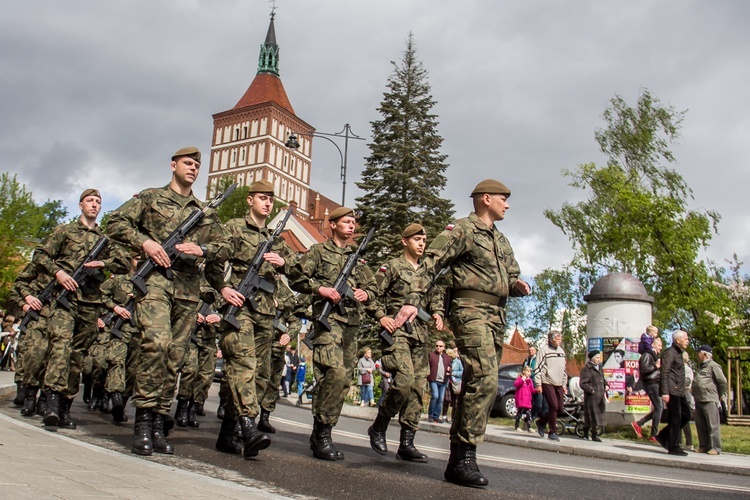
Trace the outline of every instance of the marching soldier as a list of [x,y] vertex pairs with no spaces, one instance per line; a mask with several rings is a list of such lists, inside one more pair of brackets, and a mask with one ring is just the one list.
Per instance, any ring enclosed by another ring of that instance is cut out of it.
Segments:
[[73,429],[77,427],[70,417],[70,406],[79,389],[80,379],[85,354],[98,336],[97,320],[101,303],[100,285],[104,280],[104,268],[114,272],[123,272],[127,270],[127,261],[121,251],[114,245],[107,245],[94,260],[84,265],[91,273],[81,287],[71,275],[104,236],[96,221],[101,209],[101,196],[97,189],[87,189],[81,194],[79,204],[82,216],[76,221],[58,226],[42,245],[37,247],[33,260],[48,274],[54,276],[58,283],[68,292],[69,309],[54,301],[48,323],[49,351],[44,382],[45,389],[48,393],[44,419],[45,426],[56,426]]
[[146,189],[135,198],[128,201],[111,215],[108,227],[110,237],[133,251],[142,253],[160,267],[147,280],[148,291],[145,295],[137,294],[136,314],[141,334],[140,352],[132,401],[136,411],[132,452],[150,456],[153,452],[173,454],[175,449],[166,439],[165,434],[173,424],[170,412],[176,389],[177,374],[182,365],[199,301],[200,287],[200,259],[209,262],[217,257],[225,259],[228,248],[227,237],[214,211],[208,212],[203,220],[174,248],[180,253],[173,263],[161,243],[196,210],[203,210],[204,204],[193,195],[192,186],[197,178],[201,164],[201,153],[197,148],[189,147],[179,150],[172,155],[170,166],[172,173],[171,183],[161,188]]
[[488,481],[480,472],[476,463],[476,447],[483,440],[489,414],[497,389],[497,368],[501,354],[505,322],[504,306],[509,294],[525,295],[529,293],[529,285],[519,279],[520,269],[507,238],[495,228],[494,223],[504,219],[511,190],[497,180],[486,180],[479,183],[472,192],[474,212],[450,225],[434,240],[421,264],[396,321],[399,326],[416,318],[418,307],[426,305],[425,291],[432,279],[444,267],[449,266],[452,274],[453,297],[448,315],[465,368],[460,402],[450,430],[451,450],[448,464],[444,474],[445,480],[461,485],[479,487],[488,486]]
[[356,362],[358,332],[361,324],[361,313],[363,308],[384,327],[391,331],[395,328],[393,319],[386,316],[377,298],[377,285],[372,273],[363,261],[358,263],[349,280],[354,293],[354,301],[346,300],[332,287],[350,254],[356,251],[357,247],[346,243],[354,234],[356,224],[353,209],[342,207],[331,212],[329,218],[332,237],[327,242],[314,244],[307,253],[302,256],[290,275],[292,289],[300,293],[312,295],[313,317],[317,318],[327,300],[337,304],[344,299],[344,315],[336,307],[328,318],[332,329],[326,332],[317,321],[313,328],[317,331],[314,340],[313,363],[317,385],[312,407],[314,422],[310,439],[312,452],[316,458],[327,460],[344,460],[344,455],[335,446],[331,437],[332,428],[338,421],[345,398],[351,384],[351,374]]
[[[242,430],[244,459],[250,459],[270,445],[270,438],[256,427],[255,419],[259,412],[258,395],[262,395],[268,382],[269,363],[271,346],[274,336],[273,322],[276,311],[272,292],[260,289],[255,297],[245,297],[235,289],[250,265],[258,249],[273,233],[266,226],[266,221],[273,207],[274,196],[273,187],[267,180],[253,182],[249,188],[247,201],[249,208],[247,217],[230,220],[226,225],[231,240],[231,276],[226,280],[222,262],[211,263],[206,270],[206,277],[212,287],[219,291],[226,302],[239,308],[235,318],[240,326],[238,332],[226,326],[220,338],[220,347],[224,361],[225,380],[231,396],[225,404],[225,413],[216,446],[218,450],[234,454],[236,450],[232,436],[238,420]],[[264,262],[258,274],[270,284],[275,284],[278,272],[284,272],[296,262],[296,256],[279,236],[272,245],[271,251],[263,255]],[[249,302],[252,298],[257,304],[257,309],[252,311]]]
[[[393,333],[393,346],[385,343],[381,362],[383,370],[392,374],[393,380],[380,405],[376,419],[368,431],[371,447],[379,454],[387,454],[386,433],[390,420],[398,413],[401,427],[400,440],[397,456],[407,461],[426,462],[427,456],[418,451],[414,445],[414,438],[422,411],[424,386],[429,371],[427,338],[428,334],[427,325],[418,320],[411,325],[410,331],[402,327]],[[425,249],[427,235],[422,225],[414,223],[408,226],[402,233],[403,255],[390,260],[381,266],[376,275],[379,286],[379,293],[388,314],[393,317],[398,313],[410,288],[412,280]],[[431,307],[437,330],[443,330],[442,312],[443,306],[443,295],[432,293]]]

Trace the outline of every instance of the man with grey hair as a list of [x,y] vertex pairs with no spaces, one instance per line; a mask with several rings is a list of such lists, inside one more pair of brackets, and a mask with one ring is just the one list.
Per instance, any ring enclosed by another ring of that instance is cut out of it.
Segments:
[[668,424],[657,435],[658,442],[667,450],[670,455],[687,456],[686,452],[681,449],[679,442],[681,430],[690,420],[690,408],[686,396],[685,367],[682,354],[688,345],[688,335],[686,331],[678,330],[672,334],[672,346],[665,350],[661,358],[660,385],[660,392],[664,406],[667,408],[669,416]]
[[700,453],[706,453],[710,455],[718,455],[721,451],[721,443],[719,409],[720,401],[726,397],[728,384],[720,366],[713,359],[712,347],[704,344],[698,350],[699,365],[696,371],[692,391],[695,402],[695,423],[699,442],[699,446],[696,451]]
[[561,348],[562,336],[561,331],[553,330],[548,333],[548,343],[539,347],[537,354],[536,369],[533,376],[534,384],[537,392],[541,391],[547,404],[548,410],[537,420],[537,429],[540,437],[544,437],[546,427],[549,423],[549,440],[559,441],[557,434],[557,420],[558,412],[562,411],[564,394],[567,394],[567,380],[565,351]]

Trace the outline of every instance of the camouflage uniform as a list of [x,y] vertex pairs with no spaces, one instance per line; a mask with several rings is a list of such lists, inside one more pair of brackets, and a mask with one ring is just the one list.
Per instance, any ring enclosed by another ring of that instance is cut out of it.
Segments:
[[270,379],[263,392],[259,397],[261,409],[270,413],[274,411],[278,397],[278,388],[280,383],[285,362],[284,356],[285,346],[280,345],[280,338],[285,333],[293,340],[297,337],[301,330],[302,323],[297,314],[303,314],[309,303],[302,301],[298,304],[293,293],[283,282],[278,281],[275,296],[278,312],[276,321],[287,328],[285,332],[277,327],[271,348],[270,373]]
[[488,226],[473,214],[450,225],[436,238],[428,249],[412,284],[411,293],[406,297],[405,304],[420,306],[425,302],[424,291],[441,268],[449,266],[452,273],[453,297],[449,317],[464,368],[461,399],[450,430],[452,444],[464,443],[475,446],[483,440],[488,417],[497,392],[497,368],[502,351],[503,331],[505,324],[504,305],[510,290],[518,280],[520,269],[507,238],[493,226]]
[[[368,293],[368,301],[364,304],[346,299],[342,299],[345,307],[345,314],[341,314],[338,307],[334,307],[329,317],[331,331],[327,332],[318,324],[313,325],[317,335],[313,341],[314,346],[313,359],[314,373],[317,383],[313,399],[312,410],[315,419],[325,425],[336,425],[346,396],[351,386],[352,373],[356,362],[358,332],[361,325],[363,309],[377,321],[386,315],[377,297],[377,284],[371,271],[361,260],[355,267],[349,280],[349,287],[360,288]],[[329,240],[324,243],[316,243],[302,256],[290,275],[292,279],[291,288],[299,293],[312,295],[312,313],[314,318],[318,317],[327,301],[317,293],[321,286],[332,287],[350,255],[358,248],[352,244],[342,248],[335,244],[333,240]]]
[[[205,217],[186,237],[184,243],[190,242],[206,246],[206,255],[200,258],[182,254],[171,264],[172,280],[168,279],[165,270],[159,267],[147,280],[148,293],[137,297],[136,311],[141,337],[134,391],[132,401],[136,408],[152,409],[158,414],[168,416],[176,389],[177,374],[183,363],[199,299],[200,281],[199,259],[210,261],[217,258],[226,259],[227,245],[225,232],[219,223],[214,211],[209,211]],[[143,190],[136,198],[131,199],[112,214],[108,226],[108,232],[111,238],[129,248],[140,252],[145,241],[149,239],[161,243],[194,211],[205,205],[193,195],[184,196],[167,187]]]
[[[224,361],[225,380],[231,396],[225,407],[227,416],[231,421],[241,417],[255,418],[259,412],[258,396],[264,393],[270,377],[270,350],[274,335],[273,321],[276,311],[271,293],[260,290],[254,298],[258,305],[258,311],[251,311],[248,302],[238,310],[236,318],[240,325],[239,332],[229,328],[221,333],[220,346]],[[231,241],[231,256],[229,260],[232,272],[227,281],[224,276],[223,263],[212,263],[206,270],[206,278],[213,288],[219,291],[228,286],[236,289],[261,244],[269,238],[273,231],[268,228],[260,228],[249,215],[243,219],[239,218],[228,221],[226,225]],[[287,271],[296,261],[296,256],[280,237],[275,239],[271,249],[286,261],[280,270],[264,260],[259,275],[271,283],[276,283],[277,273]]]
[[[71,307],[68,311],[57,302],[53,303],[48,323],[49,351],[44,386],[49,391],[62,394],[66,399],[74,398],[79,389],[81,371],[83,367],[84,356],[95,340],[98,334],[97,323],[101,306],[101,297],[99,286],[104,280],[103,269],[98,269],[81,287],[67,295]],[[52,277],[61,269],[71,275],[99,240],[104,236],[99,227],[89,228],[79,220],[58,226],[43,244],[37,247],[34,258],[39,267]],[[127,268],[127,260],[120,249],[111,243],[106,246],[95,260],[104,262],[106,269],[112,272],[124,272]]]
[[[416,431],[423,408],[423,395],[427,376],[429,372],[428,355],[428,327],[420,320],[414,320],[411,334],[403,327],[393,332],[393,345],[389,346],[383,341],[383,354],[381,358],[382,370],[392,374],[393,380],[379,408],[379,413],[389,419],[398,414],[400,424]],[[379,285],[379,294],[389,315],[396,315],[404,303],[404,299],[409,292],[413,278],[416,273],[414,266],[402,255],[383,264],[375,275]],[[430,312],[443,315],[443,293],[430,293],[431,298]]]
[[[108,393],[120,392],[126,399],[131,396],[133,390],[137,356],[140,346],[140,336],[137,326],[133,326],[128,319],[123,321],[119,329],[122,335],[120,339],[110,333],[106,347],[105,356],[107,368],[104,390]],[[103,284],[101,288],[104,306],[107,311],[113,311],[116,306],[125,306],[135,292],[134,286],[130,281],[132,274],[125,275],[114,275]],[[106,330],[109,331],[119,316],[115,314],[112,323]]]

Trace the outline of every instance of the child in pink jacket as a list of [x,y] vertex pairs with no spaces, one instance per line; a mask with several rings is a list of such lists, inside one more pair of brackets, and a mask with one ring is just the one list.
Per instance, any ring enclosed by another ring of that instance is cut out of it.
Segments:
[[515,429],[518,433],[525,431],[519,427],[520,418],[523,418],[526,424],[526,432],[532,432],[531,426],[532,422],[531,418],[532,398],[533,382],[531,379],[531,367],[525,366],[522,371],[522,374],[515,380],[514,384],[516,388],[515,397],[515,401],[517,410],[515,420]]

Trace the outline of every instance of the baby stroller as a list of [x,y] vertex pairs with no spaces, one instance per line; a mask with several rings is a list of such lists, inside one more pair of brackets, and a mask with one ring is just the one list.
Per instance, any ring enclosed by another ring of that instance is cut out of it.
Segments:
[[[303,384],[303,391],[301,395],[296,402],[296,406],[301,407],[303,404],[312,402],[313,397],[313,393],[316,386],[317,382],[313,377],[312,382]],[[304,398],[307,401],[303,401]]]
[[[568,394],[564,395],[562,414],[558,419],[558,427],[562,427],[561,434],[564,430],[581,438],[584,438],[584,430],[583,401],[584,394],[579,383],[579,377],[574,377],[569,380]],[[599,426],[597,430],[597,435],[602,435],[604,431],[603,427]]]

